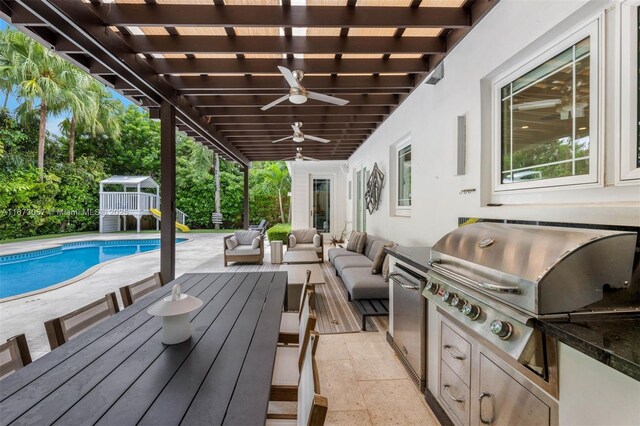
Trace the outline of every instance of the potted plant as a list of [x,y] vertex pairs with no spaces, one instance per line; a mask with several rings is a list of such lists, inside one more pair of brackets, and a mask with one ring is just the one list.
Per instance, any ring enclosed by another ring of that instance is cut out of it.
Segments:
[[344,226],[339,236],[337,236],[333,234],[331,236],[331,245],[335,247],[338,244],[344,243],[345,233],[346,235],[348,224],[349,226],[350,222],[345,222]]

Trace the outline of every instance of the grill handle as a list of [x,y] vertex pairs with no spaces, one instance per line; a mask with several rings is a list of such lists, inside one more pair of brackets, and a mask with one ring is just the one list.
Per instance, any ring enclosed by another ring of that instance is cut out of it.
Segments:
[[480,281],[472,279],[451,270],[441,265],[441,259],[430,260],[429,265],[434,271],[439,273],[454,280],[456,280],[472,287],[479,287],[493,292],[518,294],[520,291],[518,287],[514,285],[504,285]]

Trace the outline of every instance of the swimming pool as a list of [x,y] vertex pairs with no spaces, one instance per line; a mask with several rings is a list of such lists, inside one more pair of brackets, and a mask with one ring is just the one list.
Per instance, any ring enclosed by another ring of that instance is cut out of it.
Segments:
[[[84,272],[94,266],[118,258],[159,249],[160,245],[160,239],[148,239],[144,240],[113,240],[107,241],[99,240],[68,243],[48,249],[10,255],[0,256],[0,299],[38,290],[58,284],[70,279]],[[186,238],[176,239],[177,243],[186,241]]]

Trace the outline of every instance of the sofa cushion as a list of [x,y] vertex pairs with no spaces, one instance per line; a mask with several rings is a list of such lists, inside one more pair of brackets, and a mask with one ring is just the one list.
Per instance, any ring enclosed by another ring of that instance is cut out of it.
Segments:
[[342,256],[359,256],[359,254],[351,251],[349,251],[345,248],[335,247],[337,248],[329,248],[328,253],[329,260],[332,264],[336,258]]
[[293,247],[288,247],[287,251],[302,251],[309,250],[314,251],[318,253],[322,253],[322,247],[317,247],[312,243],[300,243]]
[[376,257],[380,250],[383,250],[385,245],[387,242],[380,239],[376,239],[371,245],[369,251],[365,253],[368,258],[373,261],[374,261]]
[[387,247],[393,246],[393,242],[389,242],[382,245],[378,250],[378,251],[373,261],[371,274],[377,274],[382,273],[383,265],[384,261],[386,260],[387,254],[384,250]]
[[345,269],[341,277],[348,291],[353,299],[387,299],[389,296],[388,283],[384,282],[381,274],[372,275],[370,267],[354,267]]
[[350,237],[346,248],[350,251],[362,254],[366,243],[367,236],[366,232],[361,232],[353,231]]
[[313,243],[313,239],[317,232],[317,228],[307,228],[305,229],[301,229],[291,230],[291,234],[295,236],[297,243]]
[[260,255],[260,249],[258,248],[255,249],[250,246],[252,245],[239,245],[233,249],[227,249],[225,253],[229,256],[241,256]]
[[384,260],[383,262],[382,271],[382,276],[384,281],[387,282],[389,281],[390,268],[389,265],[389,256],[387,255]]
[[234,234],[240,245],[251,245],[253,240],[261,235],[261,231],[251,230],[242,230],[240,231],[235,231]]
[[371,260],[364,256],[340,256],[334,260],[334,265],[339,276],[343,274],[342,273],[345,269],[355,267],[368,267],[370,272],[372,264]]
[[255,237],[257,238],[254,238],[251,244],[252,249],[259,249],[261,241],[261,238],[259,237]]
[[226,248],[229,249],[233,249],[239,245],[238,241],[235,236],[232,236],[226,240]]

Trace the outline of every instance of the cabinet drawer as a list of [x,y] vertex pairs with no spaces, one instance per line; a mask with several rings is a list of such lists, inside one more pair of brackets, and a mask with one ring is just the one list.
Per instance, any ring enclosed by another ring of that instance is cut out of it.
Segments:
[[471,345],[444,322],[441,322],[441,340],[440,357],[464,382],[468,387],[470,384]]
[[441,362],[440,373],[440,388],[439,392],[441,401],[450,409],[460,423],[464,425],[469,425],[470,409],[470,388],[448,367],[446,363]]

